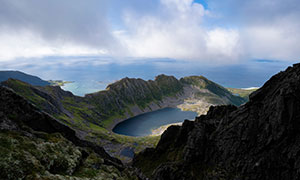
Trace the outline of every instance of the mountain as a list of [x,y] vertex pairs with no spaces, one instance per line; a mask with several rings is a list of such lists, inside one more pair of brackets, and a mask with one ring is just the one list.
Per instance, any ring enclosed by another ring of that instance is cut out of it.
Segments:
[[271,179],[274,180],[295,180],[300,178],[300,84],[300,64],[296,64],[279,73],[266,82],[263,87],[259,89],[250,95],[249,102],[239,107],[228,105],[211,107],[206,115],[198,116],[195,121],[185,121],[182,126],[171,126],[163,133],[159,142],[156,148],[148,148],[134,157],[133,164],[134,166],[139,168],[143,174],[152,179],[162,180],[163,179],[203,179],[208,180],[223,179],[234,180],[238,179],[259,180]]
[[[10,79],[1,83],[4,85],[13,89],[18,93],[43,110],[61,120],[79,126],[88,126],[88,122],[105,128],[112,129],[117,123],[134,116],[166,107],[176,107],[183,104],[185,110],[189,110],[190,106],[200,101],[206,103],[205,109],[212,105],[233,104],[238,106],[245,102],[245,99],[234,95],[221,86],[203,77],[186,77],[179,80],[172,76],[160,75],[153,80],[146,81],[141,79],[129,78],[125,78],[107,86],[106,90],[86,95],[85,97],[78,97],[69,92],[63,90],[57,86],[46,86],[42,87],[32,86],[19,80]],[[190,104],[185,100],[193,100]]]
[[38,77],[34,76],[18,71],[0,71],[0,82],[8,80],[9,78],[21,80],[22,81],[30,84],[36,86],[43,86],[50,85],[50,83],[41,79]]
[[196,99],[198,98],[202,98],[204,97],[206,101],[212,104],[217,105],[228,104],[232,104],[238,106],[246,102],[245,99],[239,96],[234,95],[229,91],[225,88],[220,85],[213,82],[202,76],[188,76],[190,77],[185,77],[180,79],[180,80],[183,84],[187,84],[198,90],[194,95]]
[[223,87],[210,81],[203,77],[196,76],[183,78],[179,80],[172,76],[160,75],[153,80],[146,81],[141,79],[129,78],[125,78],[107,86],[106,90],[97,92],[92,94],[88,94],[84,97],[75,96],[70,92],[62,90],[59,86],[34,86],[16,79],[10,79],[1,83],[4,86],[10,88],[41,110],[51,115],[62,123],[72,128],[83,138],[102,146],[108,151],[110,155],[123,158],[129,161],[132,157],[124,157],[122,151],[133,147],[135,152],[139,152],[146,147],[153,147],[157,142],[160,137],[132,138],[115,134],[110,131],[117,123],[134,116],[167,107],[178,107],[184,110],[193,110],[201,113],[205,113],[211,105],[228,104],[232,104],[239,105],[247,101],[239,96],[233,95]]
[[69,127],[61,123],[56,119],[50,115],[40,110],[25,99],[17,94],[12,90],[6,87],[0,86],[0,163],[0,179],[14,180],[15,179],[82,179],[137,179],[133,171],[124,166],[121,161],[108,155],[102,147],[88,141],[81,139],[75,131]]

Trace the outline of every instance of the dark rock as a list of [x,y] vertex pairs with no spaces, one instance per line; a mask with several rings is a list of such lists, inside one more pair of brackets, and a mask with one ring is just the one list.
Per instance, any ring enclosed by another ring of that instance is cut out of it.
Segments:
[[250,101],[238,108],[230,105],[226,106],[211,107],[207,115],[200,116],[193,122],[186,121],[181,127],[169,127],[162,136],[161,140],[155,149],[147,149],[135,157],[133,162],[134,166],[140,168],[145,175],[154,179],[203,179],[207,180],[222,179],[242,179],[255,180],[259,179],[286,180],[293,180],[300,179],[300,70],[300,64],[296,64],[292,67],[289,67],[286,71],[281,72],[274,76],[261,88],[250,96]]

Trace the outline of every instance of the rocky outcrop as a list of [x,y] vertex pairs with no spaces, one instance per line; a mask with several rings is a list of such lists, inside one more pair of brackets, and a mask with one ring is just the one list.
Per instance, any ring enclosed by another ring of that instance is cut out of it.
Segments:
[[123,114],[126,112],[129,113],[127,108],[129,108],[136,105],[142,110],[148,107],[150,103],[155,102],[159,103],[165,97],[182,93],[183,87],[181,83],[175,77],[171,76],[160,75],[156,77],[154,81],[151,80],[147,81],[141,80],[143,79],[127,78],[121,79],[121,80],[107,86],[106,90],[91,94],[85,96],[88,102],[92,102],[99,108],[99,112],[101,112],[109,117],[110,116],[114,115],[114,113]]
[[292,67],[289,67],[286,71],[281,72],[274,76],[261,88],[250,96],[249,102],[237,108],[231,105],[223,106],[211,107],[207,115],[198,116],[195,121],[185,121],[182,126],[172,126],[167,129],[161,137],[160,141],[155,149],[147,149],[135,157],[133,162],[134,166],[140,168],[145,175],[154,179],[204,179],[208,180],[223,179],[242,179],[255,180],[259,179],[286,180],[295,180],[300,178],[300,77],[300,64],[296,64]]

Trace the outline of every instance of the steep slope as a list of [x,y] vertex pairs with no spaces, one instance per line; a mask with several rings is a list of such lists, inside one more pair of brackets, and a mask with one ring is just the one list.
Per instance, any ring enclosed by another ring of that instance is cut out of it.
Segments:
[[50,85],[50,83],[41,79],[38,77],[34,76],[18,71],[0,71],[0,82],[8,80],[10,78],[21,80],[21,81],[26,82],[32,85],[39,86],[43,86]]
[[274,76],[260,89],[250,95],[250,101],[244,105],[237,108],[233,106],[223,106],[211,107],[207,115],[203,115],[199,117],[194,121],[185,121],[182,127],[176,126],[170,126],[161,137],[161,139],[155,149],[147,149],[134,158],[134,166],[139,167],[144,174],[154,179],[242,179],[255,180],[259,179],[286,180],[295,180],[300,178],[300,130],[300,64],[296,64],[292,67],[289,67],[286,71],[281,72]]
[[103,127],[102,121],[105,117],[101,111],[97,109],[94,105],[86,101],[85,98],[75,96],[71,93],[63,90],[58,86],[35,87],[21,81],[13,79],[9,79],[1,84],[12,89],[18,94],[22,96],[31,103],[35,105],[39,109],[44,111],[50,114],[61,122],[75,130],[80,137],[95,143],[104,147],[109,154],[115,157],[119,157],[123,160],[129,161],[131,158],[122,155],[122,150],[133,146],[136,153],[147,147],[153,147],[157,142],[159,137],[152,137],[134,138],[118,135],[111,132]]
[[108,155],[103,148],[85,140],[80,139],[74,130],[62,124],[54,118],[38,109],[22,97],[18,95],[10,89],[0,86],[0,148],[0,179],[64,179],[74,177],[84,178],[109,179],[135,179],[133,174],[130,175],[128,171],[121,161]]
[[180,101],[182,100],[177,98],[182,95],[183,91],[183,85],[174,77],[172,76],[158,75],[154,81],[150,80],[149,81],[145,81],[141,79],[129,78],[125,78],[115,83],[108,85],[106,90],[91,94],[86,95],[87,102],[90,102],[97,107],[98,111],[102,113],[106,121],[105,125],[111,129],[113,128],[115,124],[125,119],[147,112],[170,106],[172,101]]

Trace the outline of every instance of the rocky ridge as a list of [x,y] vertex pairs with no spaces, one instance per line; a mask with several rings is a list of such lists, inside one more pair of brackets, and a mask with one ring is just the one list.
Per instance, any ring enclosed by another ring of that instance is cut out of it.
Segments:
[[207,114],[197,117],[195,121],[185,121],[182,126],[171,126],[164,132],[156,148],[150,148],[137,155],[134,159],[133,164],[140,169],[147,176],[153,179],[204,179],[208,180],[225,179],[250,179],[295,180],[300,178],[300,134],[299,130],[300,126],[300,64],[296,64],[279,73],[265,83],[263,87],[250,95],[250,101],[238,108],[232,105],[224,106],[211,107]]

